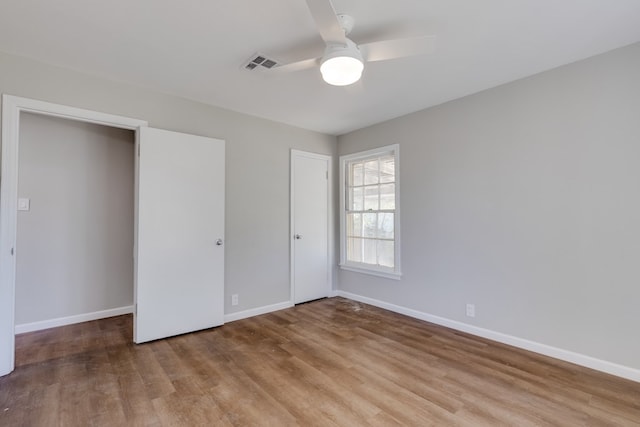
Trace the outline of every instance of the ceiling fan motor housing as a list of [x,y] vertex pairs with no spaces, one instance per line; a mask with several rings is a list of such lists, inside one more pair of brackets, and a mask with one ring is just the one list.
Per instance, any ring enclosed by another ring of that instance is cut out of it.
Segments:
[[345,14],[338,14],[337,17],[341,26],[345,33],[345,35],[349,35],[353,29],[355,24],[355,20],[352,16]]

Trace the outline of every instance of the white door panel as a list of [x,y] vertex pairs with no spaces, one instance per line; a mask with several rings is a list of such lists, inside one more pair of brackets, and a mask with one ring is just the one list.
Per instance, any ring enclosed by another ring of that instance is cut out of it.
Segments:
[[138,144],[140,149],[138,170],[137,217],[136,301],[137,307],[134,324],[134,341],[138,343],[217,326],[223,324],[224,308],[224,246],[215,242],[224,240],[224,188],[225,166],[224,141],[150,128],[140,128]]
[[329,157],[308,153],[292,151],[292,226],[293,238],[292,275],[293,283],[294,303],[299,303],[329,296],[330,288],[330,273],[328,252],[328,181]]

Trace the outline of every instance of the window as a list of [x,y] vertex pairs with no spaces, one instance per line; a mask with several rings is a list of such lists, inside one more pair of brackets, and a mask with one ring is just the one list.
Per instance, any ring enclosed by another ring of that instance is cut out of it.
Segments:
[[399,191],[398,168],[399,147],[398,144],[364,152],[341,156],[341,268],[394,278],[400,278],[399,242]]

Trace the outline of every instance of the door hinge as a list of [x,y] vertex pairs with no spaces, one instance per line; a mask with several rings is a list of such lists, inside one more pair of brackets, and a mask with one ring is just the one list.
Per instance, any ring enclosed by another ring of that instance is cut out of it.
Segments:
[[328,169],[326,172],[326,178],[328,181]]
[[12,247],[10,252],[13,257],[14,254],[14,247],[13,249]]

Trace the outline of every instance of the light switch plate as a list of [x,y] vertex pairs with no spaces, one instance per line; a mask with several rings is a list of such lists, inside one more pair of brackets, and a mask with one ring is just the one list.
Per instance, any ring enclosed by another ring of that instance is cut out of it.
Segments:
[[19,198],[18,201],[18,211],[29,211],[30,209],[30,199],[28,198]]

